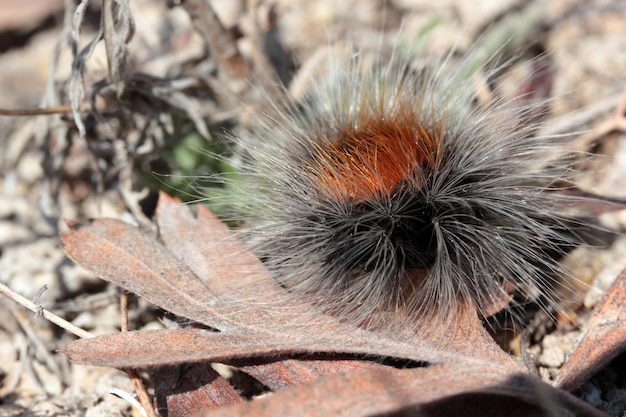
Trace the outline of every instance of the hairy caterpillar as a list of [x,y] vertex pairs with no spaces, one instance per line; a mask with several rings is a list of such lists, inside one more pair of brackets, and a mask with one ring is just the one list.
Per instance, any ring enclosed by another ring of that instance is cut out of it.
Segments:
[[479,69],[491,77],[500,69],[488,60],[476,69],[478,47],[458,62],[449,56],[425,67],[396,50],[387,58],[354,49],[333,55],[329,69],[299,101],[287,100],[267,106],[259,126],[244,143],[244,178],[233,185],[246,197],[240,216],[246,220],[245,239],[281,285],[289,291],[343,319],[362,325],[390,326],[399,315],[406,327],[444,321],[459,302],[470,302],[485,317],[515,293],[531,299],[542,293],[547,306],[557,302],[555,275],[562,272],[556,259],[581,241],[571,226],[583,224],[564,215],[574,200],[560,193],[572,185],[567,176],[572,162],[569,157],[543,164],[539,161],[563,146],[561,138],[536,136],[537,125],[533,116],[546,105],[546,100],[492,98],[487,102],[476,102],[473,78]]

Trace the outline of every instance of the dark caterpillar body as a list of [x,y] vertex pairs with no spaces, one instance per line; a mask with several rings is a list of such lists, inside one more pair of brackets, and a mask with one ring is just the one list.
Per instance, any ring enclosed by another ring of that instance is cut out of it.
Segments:
[[512,290],[531,297],[543,292],[549,303],[557,301],[552,291],[555,274],[561,272],[555,259],[577,240],[566,228],[567,219],[562,214],[573,201],[554,192],[567,188],[567,174],[571,168],[567,160],[542,167],[537,161],[562,146],[553,138],[533,136],[538,126],[522,122],[546,103],[496,98],[481,106],[473,102],[471,58],[453,66],[444,59],[436,70],[412,71],[412,62],[395,56],[388,65],[375,65],[363,71],[359,58],[332,67],[327,80],[321,80],[301,104],[280,104],[256,133],[249,169],[251,207],[260,207],[249,231],[253,248],[280,282],[289,290],[350,321],[371,323],[375,317],[399,313],[415,326],[443,318],[460,301],[472,303],[483,314],[493,305],[509,299]]

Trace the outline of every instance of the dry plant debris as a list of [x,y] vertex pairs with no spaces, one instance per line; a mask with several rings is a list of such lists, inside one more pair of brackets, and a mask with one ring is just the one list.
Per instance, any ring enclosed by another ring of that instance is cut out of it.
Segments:
[[[237,293],[232,293],[233,283],[242,279],[251,281],[246,285],[268,288],[264,280],[271,282],[262,265],[252,254],[243,255],[238,242],[227,236],[229,230],[206,209],[200,207],[197,220],[181,202],[162,194],[157,212],[158,225],[163,245],[126,223],[110,219],[97,220],[89,225],[72,224],[70,233],[63,235],[65,250],[72,259],[94,274],[143,297],[166,310],[209,327],[117,333],[76,341],[63,350],[77,363],[124,368],[170,365],[193,362],[221,362],[237,367],[246,364],[242,369],[273,390],[286,390],[263,399],[235,406],[214,415],[381,415],[415,407],[428,415],[458,415],[459,410],[470,409],[476,416],[491,412],[511,414],[510,400],[519,405],[512,415],[530,415],[566,409],[577,415],[604,415],[563,390],[548,385],[522,367],[496,345],[471,310],[457,312],[451,329],[444,334],[426,333],[386,335],[370,332],[336,322],[329,316],[315,316],[303,325],[299,319],[306,316],[302,306],[281,295],[282,291],[258,293],[258,299],[237,300]],[[613,307],[626,301],[626,274],[621,274],[590,321],[601,325],[590,330],[566,365],[557,385],[573,389],[608,363],[624,347],[626,310]],[[177,393],[171,385],[160,384],[161,373],[153,369],[150,375],[162,392],[156,392],[157,398],[164,395],[169,415],[180,415],[210,407],[231,405],[241,400],[216,372],[208,379],[206,366],[185,368],[184,380],[207,381],[193,390],[209,391],[211,402],[200,402],[198,396]],[[393,359],[420,364],[414,368],[400,369],[355,357],[351,360],[342,359],[342,354]],[[236,258],[230,257],[233,274],[214,275],[215,265],[229,259],[228,253],[238,253]],[[588,342],[603,352],[589,354]],[[297,355],[306,355],[304,360],[291,359]],[[241,277],[242,263],[248,272]],[[482,402],[476,399],[484,396],[491,400]],[[222,297],[229,297],[228,303],[219,302]]]

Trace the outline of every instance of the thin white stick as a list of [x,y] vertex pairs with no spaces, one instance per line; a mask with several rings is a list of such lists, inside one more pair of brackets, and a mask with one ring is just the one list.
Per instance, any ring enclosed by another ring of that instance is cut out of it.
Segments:
[[68,331],[81,338],[92,338],[94,335],[74,325],[66,320],[44,308],[10,289],[9,287],[2,283],[0,283],[0,292],[11,299],[37,314],[38,313],[47,320]]

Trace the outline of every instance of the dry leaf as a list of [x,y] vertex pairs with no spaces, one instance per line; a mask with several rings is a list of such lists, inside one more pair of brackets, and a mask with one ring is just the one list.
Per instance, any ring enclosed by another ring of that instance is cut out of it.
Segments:
[[188,364],[180,366],[166,366],[156,367],[149,370],[150,377],[154,385],[155,393],[155,409],[168,417],[184,417],[195,411],[210,408],[234,405],[244,401],[231,385],[222,377],[207,363],[201,364]]
[[[476,415],[492,410],[511,415],[511,404],[523,415],[540,415],[557,410],[569,410],[577,415],[599,416],[603,414],[563,391],[551,387],[529,374],[511,357],[502,351],[488,335],[474,311],[468,308],[454,312],[447,332],[408,332],[404,334],[387,334],[383,331],[369,331],[342,323],[293,298],[276,284],[260,262],[207,209],[199,208],[197,218],[179,201],[162,194],[158,209],[158,226],[165,246],[130,225],[111,219],[98,220],[87,226],[70,224],[71,232],[62,236],[67,254],[77,263],[106,280],[138,294],[164,309],[209,327],[118,333],[73,342],[65,351],[74,362],[101,366],[124,367],[168,366],[151,372],[157,391],[157,403],[176,416],[235,403],[241,399],[208,367],[207,362],[220,362],[236,366],[277,392],[268,398],[223,408],[224,415],[330,415],[367,416],[419,407],[427,415],[455,415],[462,410],[475,410]],[[402,370],[363,358],[392,358],[413,363],[417,368]],[[185,382],[185,387],[172,386],[172,373]],[[173,364],[202,363],[195,366],[177,368]],[[241,292],[242,285],[260,290]]]
[[626,350],[626,270],[623,270],[606,293],[602,302],[594,311],[592,316],[587,324],[585,332],[577,345],[569,356],[568,360],[562,368],[556,382],[557,387],[571,391],[576,389],[607,365],[620,354]]
[[553,388],[530,375],[505,371],[501,368],[466,368],[455,364],[403,370],[391,368],[323,377],[309,384],[303,384],[261,399],[237,406],[195,415],[208,417],[227,416],[251,417],[276,416],[304,416],[311,417],[340,416],[344,417],[393,415],[408,415],[446,417],[473,416],[527,416],[566,415],[562,410],[569,410],[578,416],[603,416],[604,414],[571,395]]

